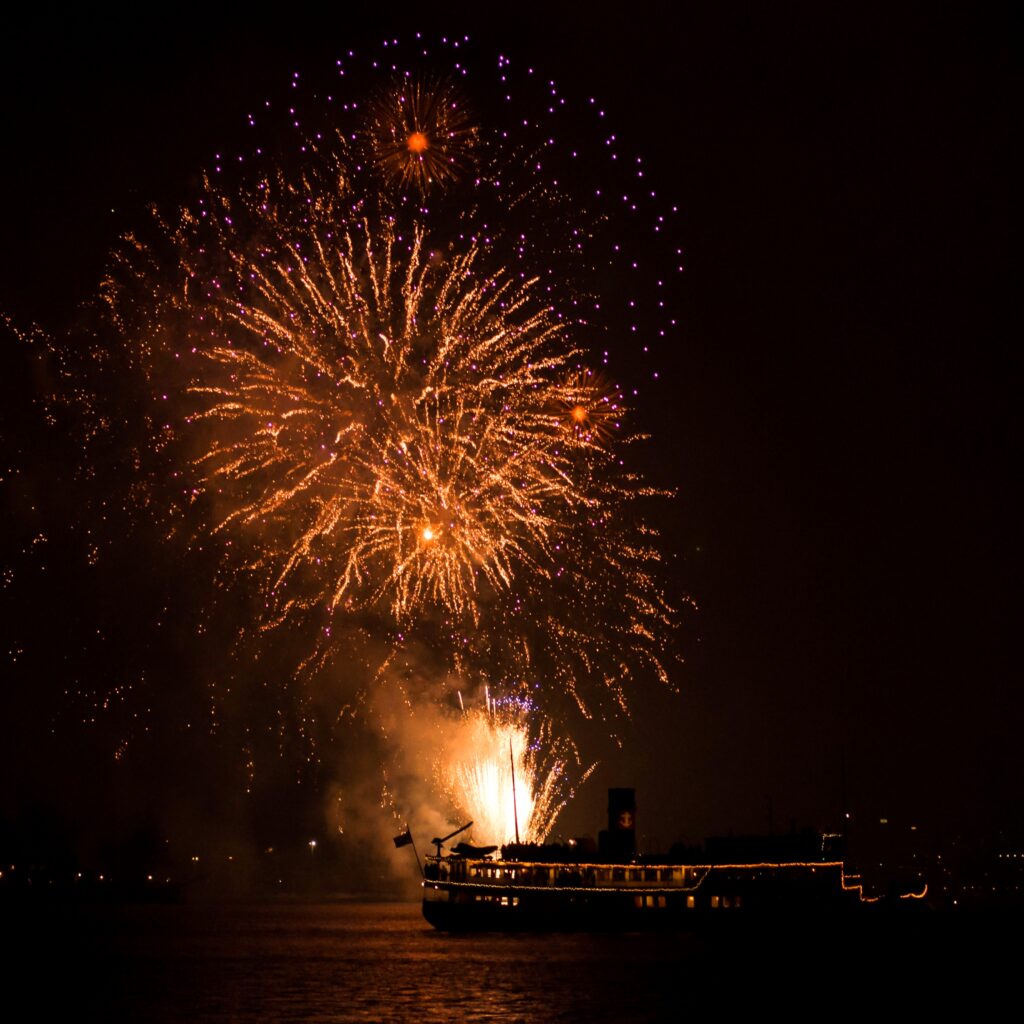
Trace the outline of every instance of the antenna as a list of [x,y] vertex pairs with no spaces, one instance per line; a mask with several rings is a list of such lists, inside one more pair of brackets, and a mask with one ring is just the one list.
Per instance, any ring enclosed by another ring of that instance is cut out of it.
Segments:
[[515,779],[514,758],[513,754],[512,741],[511,736],[509,739],[510,761],[512,784],[513,804],[515,828],[515,840],[518,845],[520,842],[518,823],[517,800],[516,794]]

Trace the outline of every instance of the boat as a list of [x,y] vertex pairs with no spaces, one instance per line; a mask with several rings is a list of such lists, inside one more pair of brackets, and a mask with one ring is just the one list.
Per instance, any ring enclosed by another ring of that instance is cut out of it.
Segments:
[[728,914],[746,917],[849,911],[863,901],[860,883],[845,873],[843,861],[771,862],[745,864],[652,864],[556,863],[498,858],[473,858],[454,853],[448,856],[427,858],[423,883],[423,915],[430,924],[442,931],[481,930],[647,930],[696,926]]
[[[442,931],[634,931],[693,928],[735,919],[797,919],[812,915],[848,913],[869,901],[857,876],[847,873],[842,860],[830,854],[836,837],[821,837],[813,857],[736,861],[722,855],[737,850],[736,840],[709,841],[705,850],[719,855],[700,863],[641,858],[635,856],[635,807],[632,790],[609,791],[609,831],[602,832],[599,850],[578,842],[567,848],[512,844],[502,848],[458,845],[445,855],[442,844],[469,826],[435,841],[436,853],[427,857],[423,873],[423,915],[430,924]],[[764,852],[765,841],[746,847]],[[774,843],[774,849],[786,852],[786,843]],[[801,848],[791,841],[788,851]]]

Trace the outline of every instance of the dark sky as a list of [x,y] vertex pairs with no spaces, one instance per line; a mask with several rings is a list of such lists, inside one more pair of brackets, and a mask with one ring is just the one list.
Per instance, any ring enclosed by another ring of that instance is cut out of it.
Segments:
[[[610,120],[678,204],[687,271],[679,285],[682,331],[641,416],[654,435],[648,473],[680,495],[662,519],[678,588],[696,598],[701,612],[683,631],[679,697],[651,689],[637,694],[622,753],[608,756],[567,820],[577,830],[598,824],[605,785],[637,785],[644,833],[664,841],[730,829],[754,831],[800,823],[825,826],[841,805],[843,762],[849,804],[953,829],[1018,818],[1021,703],[1010,642],[1017,584],[1017,370],[1008,310],[1009,33],[1001,18],[964,4],[903,6],[896,12],[813,5],[711,13],[647,4],[614,21],[513,14],[497,29],[450,15],[446,27],[536,63],[569,91],[601,97]],[[277,92],[292,71],[329,65],[336,51],[414,28],[434,31],[424,8],[414,22],[332,16],[242,23],[217,14],[176,11],[147,21],[39,15],[5,34],[1,312],[59,330],[93,292],[116,237],[139,223],[146,203],[179,200],[255,98]],[[91,789],[90,814],[115,818],[122,792],[105,743],[52,732],[68,677],[101,688],[105,667],[135,678],[145,658],[121,639],[101,667],[80,651],[83,634],[104,629],[105,603],[81,581],[55,540],[43,578],[25,551],[39,524],[76,516],[68,460],[41,425],[30,396],[45,388],[24,349],[6,335],[4,445],[28,475],[4,481],[6,559],[19,580],[5,589],[9,651],[27,650],[8,671],[4,815],[38,799],[67,812]],[[197,696],[182,681],[182,693],[150,698],[154,759],[181,756],[180,722],[164,720]],[[155,790],[154,798],[188,807],[196,788],[212,788],[199,769]],[[168,576],[177,570],[136,539],[120,570],[136,575],[139,561]],[[126,619],[142,623],[161,599],[139,584]],[[187,757],[217,759],[197,744]]]

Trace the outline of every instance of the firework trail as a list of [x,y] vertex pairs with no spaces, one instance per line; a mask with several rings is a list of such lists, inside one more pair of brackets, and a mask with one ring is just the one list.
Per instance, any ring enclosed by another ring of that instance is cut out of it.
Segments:
[[[571,795],[566,792],[566,772],[570,765],[580,766],[578,756],[570,741],[554,737],[550,722],[542,719],[539,727],[534,709],[525,701],[507,698],[493,701],[487,696],[485,708],[469,710],[451,730],[448,742],[435,767],[435,773],[458,815],[474,821],[474,835],[482,842],[501,846],[515,841],[542,843],[547,838],[558,815]],[[581,782],[589,775],[589,770],[582,773]],[[531,738],[531,721],[536,734]]]
[[[344,216],[347,197],[305,190],[311,209],[295,227],[282,218],[272,187],[266,183],[245,206],[245,231],[236,230],[241,208],[210,195],[202,222],[185,216],[176,236],[188,289],[184,301],[171,303],[171,324],[159,329],[194,367],[182,390],[191,407],[182,426],[202,441],[203,451],[192,463],[193,477],[207,493],[225,499],[226,512],[213,525],[214,532],[257,526],[260,549],[250,568],[263,572],[280,616],[294,607],[386,607],[399,624],[434,604],[458,619],[478,623],[480,597],[508,589],[518,574],[550,575],[553,546],[573,517],[596,500],[587,490],[588,463],[600,449],[592,433],[579,430],[581,412],[593,389],[565,370],[575,356],[553,311],[536,297],[533,280],[520,281],[493,263],[491,251],[475,238],[458,251],[432,249],[425,227],[414,221],[404,236],[392,219]],[[196,256],[208,257],[212,244],[218,248],[216,268],[206,272]]]

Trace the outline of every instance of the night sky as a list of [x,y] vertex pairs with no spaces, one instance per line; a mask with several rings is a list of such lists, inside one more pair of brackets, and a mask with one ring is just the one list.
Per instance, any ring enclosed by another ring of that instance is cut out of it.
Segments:
[[[675,229],[687,269],[676,286],[681,328],[636,416],[653,437],[644,453],[647,477],[679,494],[659,515],[674,590],[700,605],[679,630],[678,696],[650,684],[635,691],[621,751],[603,741],[600,766],[563,819],[567,833],[599,827],[608,785],[637,786],[641,832],[651,842],[835,824],[842,806],[951,832],[1019,824],[1021,697],[1011,649],[1017,570],[1018,359],[1011,352],[1008,288],[1009,29],[968,4],[901,6],[898,12],[788,5],[781,10],[687,13],[650,3],[620,20],[594,21],[536,11],[486,29],[478,18],[355,20],[341,15],[247,23],[196,11],[126,23],[91,16],[36,16],[5,34],[1,310],[23,329],[34,322],[56,335],[80,328],[117,237],[144,221],[146,205],[181,202],[216,149],[238,135],[253,102],[282,92],[292,72],[329,67],[336,53],[410,31],[467,33],[484,49],[533,62],[571,94],[600,97],[611,125],[680,210]],[[88,523],[82,511],[118,473],[101,466],[92,482],[76,475],[75,446],[46,421],[41,400],[53,387],[31,347],[4,330],[0,467],[3,720],[0,813],[8,837],[43,819],[92,850],[143,821],[208,837],[219,828],[263,840],[286,828],[323,829],[325,792],[346,771],[344,752],[320,750],[327,764],[302,773],[303,745],[289,738],[263,766],[259,795],[244,797],[238,742],[247,703],[271,698],[237,695],[215,737],[207,735],[201,664],[228,654],[194,638],[188,605],[209,599],[209,566],[184,562],[146,525],[112,545],[119,522]],[[608,366],[612,376],[631,361],[625,345]],[[120,760],[114,754],[127,729],[135,737]],[[103,542],[104,558],[90,566],[89,545]]]

